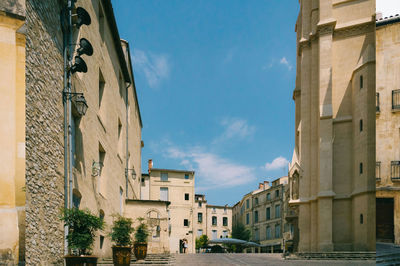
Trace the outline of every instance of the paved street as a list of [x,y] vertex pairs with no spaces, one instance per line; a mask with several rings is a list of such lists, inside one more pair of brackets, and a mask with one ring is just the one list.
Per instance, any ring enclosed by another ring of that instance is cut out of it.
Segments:
[[284,260],[281,258],[281,254],[236,254],[230,253],[228,254],[179,254],[175,255],[176,260],[175,263],[177,265],[301,265],[327,265],[375,265],[375,261],[329,261],[325,260],[317,261],[311,261],[301,260],[297,261],[289,260]]

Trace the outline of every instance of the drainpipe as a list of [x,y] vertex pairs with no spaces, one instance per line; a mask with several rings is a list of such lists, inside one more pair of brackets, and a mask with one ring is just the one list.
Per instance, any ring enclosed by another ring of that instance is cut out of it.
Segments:
[[126,198],[129,199],[128,186],[129,167],[129,159],[128,140],[128,132],[129,134],[128,125],[129,121],[128,120],[128,98],[128,88],[133,84],[130,82],[128,82],[128,86],[126,88],[125,102],[126,106],[126,168],[125,172],[126,182]]
[[[72,152],[72,145],[71,147],[72,140],[71,123],[72,119],[71,104],[71,99],[70,95],[71,91],[71,72],[68,70],[67,75],[67,87],[68,95],[67,99],[68,103],[68,112],[69,116],[68,123],[68,137],[69,159],[69,208],[72,208],[73,204],[73,182],[72,161],[71,159],[73,155]],[[73,0],[68,0],[68,29],[69,27],[68,36],[68,52],[67,56],[68,60],[68,68],[69,68],[71,64],[72,54],[72,14]]]

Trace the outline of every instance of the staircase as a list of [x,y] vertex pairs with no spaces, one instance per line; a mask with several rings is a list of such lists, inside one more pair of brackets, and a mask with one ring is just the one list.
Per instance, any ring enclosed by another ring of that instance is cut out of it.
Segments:
[[377,243],[376,246],[377,246],[377,250],[376,265],[388,266],[391,265],[400,265],[400,246],[392,244],[382,243]]
[[[174,265],[175,263],[175,258],[173,254],[147,254],[146,259],[137,261],[135,257],[132,253],[131,261],[130,265]],[[98,265],[106,266],[110,266],[114,264],[113,263],[112,258],[108,258],[98,261]]]
[[285,258],[287,260],[375,260],[376,258],[376,253],[374,252],[308,252],[306,253],[297,253],[290,255]]

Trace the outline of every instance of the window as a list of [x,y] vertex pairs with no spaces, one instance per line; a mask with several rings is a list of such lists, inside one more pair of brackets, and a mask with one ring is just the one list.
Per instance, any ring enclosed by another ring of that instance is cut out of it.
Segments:
[[184,178],[187,180],[188,178],[189,180],[189,174],[185,174]]
[[217,230],[212,230],[212,238],[213,240],[217,239],[218,234],[217,236]]
[[363,214],[360,214],[360,224],[363,224]]
[[184,197],[187,202],[189,199],[189,193],[185,193],[185,196]]
[[161,173],[161,181],[168,181],[168,173]]
[[189,226],[189,222],[188,219],[184,219],[184,226],[187,227]]
[[376,112],[380,112],[380,104],[379,97],[379,93],[376,93]]
[[200,202],[202,201],[198,202],[198,207],[200,207],[201,209],[202,205],[202,202]]
[[217,217],[216,216],[212,216],[212,225],[216,226],[217,224]]
[[392,93],[392,109],[400,109],[400,90],[393,90]]
[[280,218],[280,205],[276,205],[275,208],[275,218]]
[[202,222],[203,218],[202,220],[203,216],[201,212],[199,213],[198,214],[198,223],[202,223]]
[[269,226],[267,226],[266,229],[266,236],[267,240],[273,239],[272,238],[271,231],[271,227]]
[[79,127],[79,117],[74,116],[74,114],[72,114],[71,125],[71,141],[72,139],[71,146],[71,150],[72,154],[71,159],[72,164],[75,168],[76,164],[76,155],[77,157],[76,150],[76,128]]
[[255,198],[255,205],[258,205],[259,203],[258,198]]
[[99,33],[102,39],[103,42],[104,40],[104,29],[105,19],[102,7],[100,3],[100,0],[99,2]]
[[246,216],[246,224],[249,224],[250,220],[249,222],[249,213],[247,213]]
[[227,217],[223,217],[223,226],[228,226],[228,218]]
[[275,193],[275,198],[279,198],[279,190],[276,190]]
[[249,204],[249,199],[247,199],[246,202],[246,209],[248,209],[250,205]]
[[198,229],[197,232],[197,236],[199,237],[203,235],[203,230],[202,229]]
[[364,76],[360,75],[360,89],[364,88],[363,87],[363,77]]
[[100,69],[99,70],[99,98],[98,105],[100,109],[102,102],[102,100],[103,96],[105,87],[105,80],[102,73]]
[[254,231],[254,240],[257,241],[260,239],[260,233],[258,228],[255,228]]
[[268,201],[271,200],[271,196],[270,193],[267,193],[267,197],[266,198]]
[[380,181],[381,179],[380,168],[381,162],[376,162],[376,181]]
[[258,211],[255,211],[254,214],[254,222],[257,223],[258,221]]
[[359,173],[362,174],[363,172],[363,163],[360,163],[359,168]]
[[280,238],[281,236],[281,228],[280,224],[276,224],[278,225],[275,225],[275,238]]
[[122,215],[123,209],[123,190],[120,186],[120,215]]
[[104,241],[104,236],[100,235],[100,249],[104,248],[103,247]]
[[363,131],[363,121],[362,118],[359,122],[360,133],[361,132]]
[[270,213],[270,207],[266,208],[266,220],[270,220],[270,216],[271,218]]
[[391,178],[392,182],[394,180],[400,180],[400,161],[391,161]]
[[123,146],[122,139],[121,135],[122,137],[122,124],[119,118],[118,119],[118,151],[121,156],[122,156]]
[[168,188],[162,187],[160,189],[160,200],[164,201],[168,201]]
[[224,230],[222,234],[223,239],[224,238],[227,238],[228,236],[228,231],[226,230]]

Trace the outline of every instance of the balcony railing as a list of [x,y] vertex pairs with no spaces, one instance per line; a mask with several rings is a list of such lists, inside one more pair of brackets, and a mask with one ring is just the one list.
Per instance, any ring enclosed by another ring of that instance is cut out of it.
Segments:
[[376,112],[380,112],[380,104],[379,93],[376,93]]
[[400,109],[400,90],[393,90],[392,93],[392,108],[393,110],[398,109]]
[[391,161],[391,180],[394,181],[400,181],[400,161]]
[[376,181],[381,181],[381,162],[376,162]]

